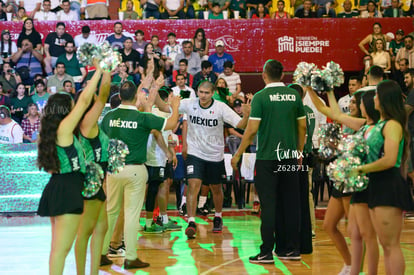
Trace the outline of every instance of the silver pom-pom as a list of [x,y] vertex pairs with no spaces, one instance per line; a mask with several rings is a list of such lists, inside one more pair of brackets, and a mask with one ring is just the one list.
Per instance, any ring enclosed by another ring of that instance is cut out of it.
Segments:
[[105,41],[100,45],[95,45],[90,43],[86,43],[82,45],[79,49],[77,53],[78,60],[84,65],[93,65],[93,59],[98,59],[100,63],[100,67],[105,70],[112,70],[118,66],[122,61],[121,54],[117,51],[112,49],[109,42]]
[[108,161],[108,173],[111,174],[116,174],[120,172],[124,168],[125,164],[125,159],[128,154],[129,154],[129,150],[128,147],[123,141],[115,139],[110,139],[109,143],[108,154],[109,152]]
[[300,62],[297,66],[297,67],[293,75],[296,83],[300,84],[301,85],[310,86],[311,84],[311,80],[312,72],[317,69],[317,67],[314,63]]
[[344,193],[358,192],[367,188],[368,182],[368,177],[365,175],[355,175],[350,172],[355,168],[366,163],[366,158],[368,154],[369,147],[361,134],[349,135],[338,144],[338,149],[341,153],[341,155],[327,167],[327,174],[334,183],[335,188]]
[[334,159],[338,154],[338,145],[343,136],[341,128],[339,124],[329,123],[320,127],[318,132],[318,136],[320,143],[318,152],[318,156],[321,160],[326,161],[330,161]]
[[84,187],[82,194],[84,197],[89,198],[97,194],[102,185],[104,177],[104,173],[103,170],[100,165],[94,162],[87,162],[86,165],[86,169]]
[[333,90],[332,83],[332,78],[330,74],[325,71],[322,71],[318,69],[312,71],[311,79],[311,83],[310,85],[312,88],[314,90],[321,93],[331,91]]
[[340,65],[332,61],[331,61],[327,63],[326,67],[324,67],[324,72],[325,70],[327,74],[329,74],[332,79],[329,81],[332,83],[332,87],[337,87],[341,86],[344,82],[344,75],[343,71],[340,66]]

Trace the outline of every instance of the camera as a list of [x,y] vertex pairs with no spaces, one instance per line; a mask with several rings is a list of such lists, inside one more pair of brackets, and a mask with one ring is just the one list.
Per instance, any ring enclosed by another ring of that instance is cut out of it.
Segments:
[[8,58],[9,56],[10,55],[6,52],[3,52],[2,55],[3,58]]
[[15,70],[13,69],[8,69],[7,72],[11,74],[14,74],[15,72]]

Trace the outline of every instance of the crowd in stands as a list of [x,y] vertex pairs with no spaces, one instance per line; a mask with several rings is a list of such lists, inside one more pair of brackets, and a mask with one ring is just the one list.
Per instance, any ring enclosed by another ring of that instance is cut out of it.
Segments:
[[[358,1],[344,0],[226,0],[122,0],[118,19],[123,20],[152,19],[214,19],[243,18],[264,19],[269,18],[276,19],[299,18],[324,18],[328,17],[349,18],[412,17],[414,13],[414,2],[409,0],[362,0]],[[93,20],[107,19],[111,17],[108,10],[109,0],[65,0],[61,1],[51,0],[19,0],[2,0],[0,4],[0,21],[23,21],[28,18],[40,21],[54,20],[67,21],[84,19]]]

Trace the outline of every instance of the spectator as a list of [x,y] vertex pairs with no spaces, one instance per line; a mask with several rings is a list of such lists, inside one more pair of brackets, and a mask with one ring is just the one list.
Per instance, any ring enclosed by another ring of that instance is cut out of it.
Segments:
[[133,78],[132,76],[128,74],[128,66],[124,63],[126,62],[123,62],[118,65],[118,73],[116,73],[113,77],[111,84],[118,85],[120,88],[124,82],[129,81],[133,82]]
[[109,43],[113,49],[119,49],[123,48],[123,44],[125,40],[127,37],[122,33],[123,29],[123,26],[121,22],[116,22],[114,25],[114,33],[108,36],[106,39]]
[[165,11],[160,15],[162,19],[174,18],[185,19],[184,6],[184,0],[162,0],[163,6],[165,10]]
[[[226,143],[228,147],[231,154],[234,155],[234,154],[239,146],[244,133],[244,130],[232,127],[231,125],[226,123],[225,125],[228,130],[229,135],[226,138]],[[241,117],[243,116],[242,107],[243,102],[239,99],[236,99],[233,104],[233,110]]]
[[30,18],[28,18],[24,20],[24,21],[21,33],[19,35],[17,43],[17,47],[20,48],[22,47],[22,42],[24,39],[28,39],[36,50],[41,51],[42,47],[42,43],[40,34],[36,31],[33,24],[33,20]]
[[259,4],[263,4],[263,5],[268,11],[272,4],[272,1],[270,0],[247,0],[246,5],[247,9],[250,9],[250,14],[248,14],[248,18],[252,18],[255,13],[257,12]]
[[277,11],[272,15],[272,19],[286,19],[291,18],[290,14],[285,11],[285,2],[283,0],[279,0],[277,3]]
[[28,106],[28,116],[22,122],[23,137],[23,141],[26,143],[33,143],[37,141],[37,137],[40,129],[40,117],[36,104],[32,103],[31,102]]
[[35,93],[32,97],[32,101],[36,104],[40,113],[44,110],[43,109],[45,106],[50,95],[50,94],[46,92],[46,87],[44,82],[40,79],[39,79],[34,82],[35,87]]
[[185,0],[185,8],[183,8],[187,10],[186,14],[186,18],[189,19],[194,19],[195,17],[195,11],[193,3],[193,0]]
[[63,0],[62,3],[62,7],[63,9],[58,12],[57,15],[58,20],[63,21],[78,21],[79,19],[78,13],[76,11],[72,10],[71,9],[71,8],[69,0]]
[[142,8],[143,6],[143,18],[146,19],[153,18],[158,19],[160,18],[160,14],[159,9],[161,2],[161,0],[140,0],[141,6]]
[[385,41],[380,39],[379,39],[377,40],[376,41],[376,46],[374,50],[371,54],[373,62],[373,64],[379,66],[386,72],[391,70],[391,60],[390,56],[388,52],[384,50],[385,46]]
[[224,19],[223,14],[221,11],[219,3],[214,3],[213,2],[212,7],[208,16],[208,19]]
[[11,119],[11,115],[10,110],[7,106],[0,106],[0,144],[12,144],[23,143],[23,131],[21,127],[18,123]]
[[15,17],[13,19],[14,22],[22,22],[29,18],[24,7],[19,7]]
[[326,17],[336,18],[336,14],[334,8],[336,7],[336,3],[335,2],[332,6],[332,0],[315,0],[314,2],[317,13],[317,17],[319,18]]
[[182,42],[183,47],[183,51],[182,53],[177,55],[175,60],[173,69],[178,71],[179,67],[179,61],[182,59],[187,59],[188,63],[188,68],[187,72],[193,75],[194,75],[201,70],[201,62],[199,54],[193,52],[193,45],[191,41],[185,40],[187,41]]
[[13,54],[17,52],[17,47],[15,42],[11,40],[10,34],[9,30],[3,30],[1,34],[0,46],[0,50],[1,56],[3,63],[6,62],[10,62],[10,58]]
[[179,62],[179,69],[173,71],[172,80],[173,84],[174,82],[175,84],[177,75],[180,74],[184,75],[186,82],[185,84],[191,87],[192,87],[193,83],[193,75],[189,74],[188,71],[188,63],[187,59],[181,59]]
[[268,10],[264,5],[263,3],[259,3],[255,12],[252,16],[252,19],[268,19],[270,18]]
[[404,58],[408,60],[409,62],[409,68],[414,68],[414,56],[413,41],[413,37],[409,35],[404,38],[404,47],[399,50],[396,56],[395,63],[395,67],[398,71],[399,67],[399,63],[400,59]]
[[[414,69],[407,69],[404,73],[404,82],[406,86],[407,92],[408,90],[408,95],[407,102],[409,102],[414,103],[414,81]],[[414,105],[414,104],[410,104],[410,105]]]
[[414,15],[414,1],[411,1],[410,6],[408,10],[409,11],[405,11],[404,13],[404,16],[409,17],[413,17]]
[[241,81],[240,77],[238,73],[234,72],[234,66],[232,62],[230,61],[225,61],[223,67],[224,67],[224,71],[217,77],[223,79],[226,81],[229,91],[234,99],[232,101],[240,96],[244,98],[244,94],[242,93],[241,92]]
[[52,69],[56,66],[57,58],[65,53],[65,48],[66,42],[74,42],[72,36],[66,32],[65,28],[65,24],[62,22],[58,22],[56,25],[56,31],[48,34],[44,43],[45,61],[44,59],[46,73],[49,75],[52,75]]
[[138,13],[134,10],[134,5],[132,0],[128,0],[126,6],[126,10],[123,15],[123,20],[137,20],[139,17]]
[[160,46],[159,45],[159,39],[158,35],[152,35],[151,38],[151,44],[153,45],[154,49],[154,53],[160,57],[161,59],[162,54],[162,50]]
[[37,11],[34,16],[33,19],[39,21],[56,21],[57,19],[56,13],[52,12],[51,9],[51,1],[49,0],[44,0],[42,6],[43,6],[43,10]]
[[20,77],[11,66],[10,62],[5,62],[3,65],[3,71],[1,75],[0,76],[0,81],[3,85],[3,91],[7,94],[13,94],[17,86],[17,84],[21,83],[21,81]]
[[129,73],[133,78],[135,84],[139,84],[140,80],[139,69],[140,60],[141,58],[139,53],[131,47],[133,43],[132,38],[127,37],[124,43],[124,48],[119,50],[120,55],[121,53],[122,60],[126,65],[128,67],[128,71]]
[[295,18],[316,18],[317,16],[315,12],[311,10],[312,6],[312,1],[310,0],[304,0],[302,8],[298,8],[295,13]]
[[33,85],[33,79],[36,74],[42,74],[43,72],[41,63],[43,60],[43,56],[38,50],[34,49],[32,43],[27,39],[23,39],[21,46],[18,50],[10,59],[16,64],[16,69],[20,76],[22,82],[26,85]]
[[230,5],[229,7],[232,14],[233,19],[234,17],[234,12],[236,11],[240,12],[239,13],[240,18],[246,18],[246,0],[231,0]]
[[175,96],[181,96],[181,98],[196,98],[196,95],[194,90],[190,87],[186,85],[186,76],[183,74],[179,73],[176,77],[176,86],[173,87],[172,90]]
[[400,86],[402,90],[405,95],[408,95],[408,91],[404,81],[404,76],[405,72],[408,68],[408,66],[409,64],[407,59],[403,58],[399,60],[399,68],[398,70],[394,70],[392,77],[392,79],[396,81]]
[[173,67],[175,60],[176,56],[182,52],[181,46],[177,43],[176,38],[176,34],[172,32],[171,31],[168,35],[168,41],[167,45],[164,46],[162,53],[162,57],[165,63],[165,70],[170,72],[171,73],[170,69]]
[[133,44],[133,49],[135,49],[140,54],[141,58],[142,58],[144,54],[144,50],[148,42],[146,42],[144,37],[144,33],[142,30],[138,30],[136,31],[135,32],[135,40],[136,40]]
[[88,26],[83,26],[81,31],[82,33],[76,36],[75,36],[74,40],[76,48],[78,48],[82,46],[83,44],[88,43],[92,44],[97,45],[98,43],[96,36],[92,34],[90,34],[90,27]]
[[400,48],[404,47],[404,43],[403,40],[404,36],[404,32],[402,29],[398,29],[395,34],[395,39],[392,40],[389,45],[389,52],[392,59],[391,60],[392,64],[394,64],[396,56]]
[[352,4],[351,0],[345,0],[343,3],[343,5],[344,11],[340,13],[337,14],[337,17],[340,18],[354,18],[359,17],[359,13],[358,10],[352,10]]
[[108,6],[108,0],[82,0],[81,5],[81,13],[85,13],[85,18],[95,20],[109,19]]
[[201,62],[201,71],[197,73],[194,77],[192,88],[195,90],[197,90],[199,85],[202,81],[208,81],[212,83],[216,83],[217,77],[216,75],[212,70],[213,67],[210,61],[205,60]]
[[74,82],[73,77],[66,73],[66,71],[65,64],[62,62],[58,62],[60,63],[56,63],[56,73],[50,77],[49,77],[47,85],[47,92],[52,94],[58,92],[63,91],[63,83],[67,80],[71,81],[74,86]]
[[79,20],[81,17],[81,0],[70,0],[70,2],[71,10],[75,11],[77,13]]
[[[367,55],[374,51],[375,47],[375,41],[379,39],[381,40],[385,40],[385,42],[389,42],[391,41],[390,37],[382,33],[382,27],[380,23],[377,22],[373,24],[373,33],[370,34],[365,37],[358,45],[361,50],[362,51]],[[365,45],[368,44],[368,50],[366,50]]]
[[228,88],[227,82],[222,78],[218,78],[215,84],[215,90],[213,95],[213,99],[220,101],[228,105],[231,98],[231,95]]
[[400,3],[399,0],[392,0],[391,3],[391,7],[385,9],[384,13],[384,17],[391,17],[395,18],[400,17],[404,17],[403,11],[400,7]]
[[[218,13],[222,15],[222,11],[226,10],[229,8],[230,4],[230,0],[208,0],[208,8],[210,12],[209,13],[209,19],[211,13],[212,15],[213,11],[214,4],[219,4],[219,6],[217,12]],[[202,16],[202,13],[201,14]]]
[[367,5],[367,9],[366,10],[361,12],[361,18],[382,18],[382,13],[377,10],[376,5],[374,1],[369,1]]
[[151,63],[154,67],[153,71],[153,75],[154,79],[157,79],[160,75],[161,70],[162,72],[162,68],[160,62],[160,57],[156,54],[154,53],[154,49],[153,45],[150,43],[145,46],[145,53],[141,61],[139,71],[140,69],[141,79],[143,79],[148,73],[149,63]]
[[73,96],[71,97],[74,98],[75,98],[76,92],[75,88],[73,87],[73,83],[69,80],[65,80],[63,84],[63,91]]
[[208,59],[209,47],[209,42],[206,36],[205,32],[203,28],[198,28],[195,33],[193,38],[191,41],[193,45],[193,51],[198,53],[200,57],[201,60],[206,60]]
[[0,2],[0,22],[7,21],[7,16],[5,12],[5,8],[3,2]]
[[21,124],[23,118],[27,115],[28,111],[28,104],[33,103],[32,98],[27,95],[27,91],[24,85],[25,84],[20,83],[17,87],[10,100],[11,110],[12,119],[16,121],[17,123]]
[[58,63],[63,63],[65,66],[65,70],[68,75],[72,76],[75,86],[76,91],[78,91],[81,87],[81,85],[84,81],[87,75],[86,69],[84,67],[79,61],[75,53],[75,51],[74,42],[70,41],[68,41],[65,45],[65,53],[58,57],[57,62]]
[[19,6],[24,8],[28,15],[31,16],[33,11],[37,11],[40,10],[41,4],[41,0],[29,0],[31,1],[25,0],[19,0]]
[[218,40],[215,44],[216,53],[213,54],[209,56],[208,61],[210,61],[213,65],[213,70],[218,76],[218,74],[223,72],[224,68],[223,66],[225,61],[230,61],[234,64],[234,61],[233,56],[225,52],[224,42],[222,40]]
[[12,13],[14,17],[15,15],[18,11],[19,6],[17,5],[20,4],[15,2],[17,1],[13,0],[9,0],[5,2],[6,9],[6,13]]

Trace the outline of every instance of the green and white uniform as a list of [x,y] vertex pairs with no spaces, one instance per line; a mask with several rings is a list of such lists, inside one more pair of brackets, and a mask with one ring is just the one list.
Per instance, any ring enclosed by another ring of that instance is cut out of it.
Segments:
[[129,152],[125,160],[125,167],[117,174],[108,174],[107,181],[107,192],[108,230],[104,242],[102,254],[105,255],[108,251],[110,241],[122,204],[124,205],[125,217],[125,222],[124,226],[126,250],[126,259],[131,260],[135,260],[137,256],[136,252],[137,248],[137,238],[140,214],[144,199],[148,175],[147,170],[144,164],[147,159],[147,146],[148,138],[152,129],[162,131],[166,124],[166,119],[156,116],[152,114],[139,112],[135,106],[121,104],[118,108],[110,111],[106,114],[101,123],[101,129],[107,134],[110,139],[117,139],[122,141],[128,146]]
[[[277,160],[279,152],[283,151],[286,156],[284,159],[289,158],[295,158],[294,153],[297,149],[298,139],[298,124],[290,122],[306,118],[305,112],[301,98],[295,90],[284,86],[284,83],[270,83],[263,89],[255,94],[252,101],[250,119],[253,120],[261,120],[258,132],[257,155],[256,159],[265,160]],[[279,157],[283,157],[280,153]],[[293,103],[294,108],[291,107]],[[277,126],[275,129],[275,122]]]
[[60,164],[60,168],[59,173],[53,173],[43,192],[39,204],[38,215],[43,216],[56,216],[66,214],[82,214],[83,210],[83,199],[82,192],[84,185],[85,161],[83,149],[76,137],[73,137],[73,143],[69,146],[66,147],[56,146],[57,154]]

